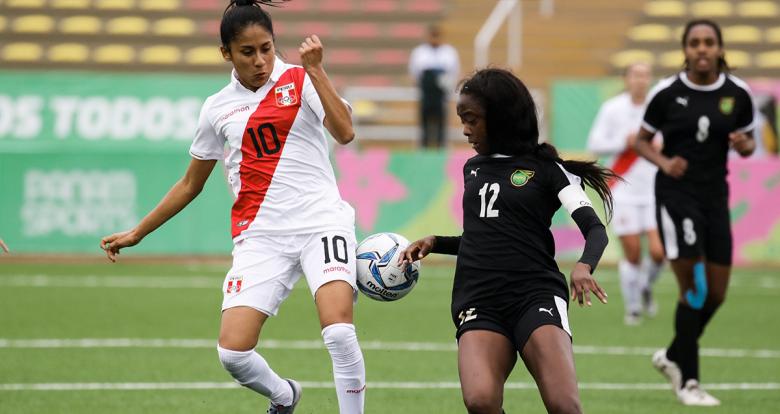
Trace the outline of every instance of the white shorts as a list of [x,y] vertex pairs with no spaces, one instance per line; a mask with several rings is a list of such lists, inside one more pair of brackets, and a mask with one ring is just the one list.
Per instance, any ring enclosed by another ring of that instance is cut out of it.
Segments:
[[278,236],[260,236],[248,238],[237,242],[233,250],[233,264],[224,281],[222,310],[234,307],[243,306],[251,307],[270,316],[276,315],[282,302],[288,297],[300,276],[304,274],[312,295],[324,284],[337,280],[344,280],[352,286],[356,296],[356,240],[353,232],[335,230],[309,234]]
[[613,215],[611,223],[613,231],[617,236],[640,234],[656,229],[655,205],[651,204],[631,204],[615,202],[613,206]]

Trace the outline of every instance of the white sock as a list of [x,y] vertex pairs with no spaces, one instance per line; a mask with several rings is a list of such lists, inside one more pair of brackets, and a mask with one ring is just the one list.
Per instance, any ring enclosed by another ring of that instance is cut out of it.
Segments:
[[288,382],[277,375],[270,367],[263,357],[253,350],[247,351],[234,351],[217,346],[220,361],[223,366],[239,384],[269,398],[274,405],[288,406],[292,404],[293,398],[292,388]]
[[640,283],[640,265],[635,265],[626,260],[621,260],[619,263],[619,271],[621,286],[626,314],[636,314],[640,313],[642,309]]
[[345,323],[337,323],[325,327],[322,331],[322,336],[333,362],[333,372],[340,412],[342,414],[362,414],[364,410],[365,388],[365,367],[362,352],[358,343],[354,325]]
[[642,290],[648,289],[652,289],[653,285],[657,280],[663,267],[664,262],[662,261],[658,263],[654,261],[649,257],[645,257],[641,264],[641,279],[640,281]]

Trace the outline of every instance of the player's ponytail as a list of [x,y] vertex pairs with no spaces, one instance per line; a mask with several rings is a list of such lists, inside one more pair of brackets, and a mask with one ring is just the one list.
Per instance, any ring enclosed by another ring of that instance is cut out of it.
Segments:
[[560,163],[568,171],[581,177],[585,184],[593,188],[603,201],[607,217],[611,218],[612,208],[612,196],[608,183],[617,176],[610,170],[602,167],[593,161],[562,160],[554,146],[546,143],[539,143],[539,131],[535,104],[531,94],[522,81],[509,71],[495,68],[488,68],[477,71],[470,77],[461,82],[460,93],[472,96],[481,104],[484,111],[487,131],[487,145],[490,153],[512,155],[525,155],[530,154],[540,159]]
[[223,47],[229,49],[230,42],[237,36],[239,32],[249,25],[254,24],[259,25],[265,29],[274,37],[273,24],[270,15],[264,10],[262,6],[278,7],[282,4],[292,0],[231,0],[224,11],[220,27],[220,36]]

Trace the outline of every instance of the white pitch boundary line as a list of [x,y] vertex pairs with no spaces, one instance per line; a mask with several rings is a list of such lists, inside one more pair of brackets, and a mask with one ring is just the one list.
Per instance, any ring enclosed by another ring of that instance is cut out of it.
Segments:
[[[143,382],[138,383],[22,383],[0,384],[0,391],[83,391],[106,390],[202,390],[225,389],[239,389],[239,385],[233,382],[171,382],[165,383]],[[638,391],[668,391],[671,385],[663,383],[579,383],[580,390]],[[368,390],[375,389],[460,389],[460,384],[456,382],[367,382]],[[780,390],[780,383],[714,383],[705,385],[708,390],[732,391],[737,390],[767,390],[771,391]],[[332,382],[308,382],[304,381],[300,383],[303,388],[316,389],[331,389],[335,387]],[[536,383],[522,382],[512,382],[504,384],[507,389],[529,390],[537,388]]]
[[[151,339],[129,338],[109,338],[105,339],[93,338],[69,339],[0,339],[0,349],[45,349],[68,348],[216,348],[217,339]],[[452,352],[458,350],[455,342],[405,342],[361,341],[362,350],[381,351]],[[644,347],[598,346],[582,345],[574,345],[575,354],[590,355],[649,356],[659,348]],[[780,359],[780,350],[756,349],[758,350],[738,349],[703,348],[699,350],[701,356],[713,357],[736,358]],[[321,340],[281,340],[265,339],[260,342],[259,349],[313,350],[325,348]]]

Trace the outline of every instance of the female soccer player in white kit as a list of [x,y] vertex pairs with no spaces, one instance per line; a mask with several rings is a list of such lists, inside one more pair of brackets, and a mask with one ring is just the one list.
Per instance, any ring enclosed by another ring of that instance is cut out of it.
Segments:
[[[625,69],[624,80],[626,91],[606,101],[601,107],[590,132],[587,145],[589,150],[601,156],[610,156],[606,163],[614,172],[622,177],[622,181],[613,180],[610,185],[614,199],[613,219],[611,223],[613,230],[620,239],[624,257],[619,263],[619,272],[625,309],[624,321],[628,326],[640,323],[642,309],[650,316],[654,316],[657,309],[652,296],[652,286],[659,274],[664,260],[663,248],[657,228],[655,216],[654,184],[657,167],[648,161],[638,156],[633,147],[645,110],[645,99],[652,76],[650,65],[636,62]],[[646,236],[650,257],[642,258],[642,235]]]
[[232,210],[233,264],[224,281],[222,312],[218,349],[219,358],[226,370],[242,385],[271,399],[270,413],[292,413],[301,397],[301,386],[295,381],[281,378],[254,349],[264,323],[269,316],[274,316],[303,272],[317,306],[324,341],[333,361],[333,370],[340,413],[363,413],[365,386],[365,366],[353,323],[353,301],[356,290],[355,259],[354,210],[340,198],[328,151],[323,125],[340,144],[348,144],[354,136],[349,106],[337,95],[322,66],[323,47],[316,35],[306,38],[299,50],[303,67],[290,65],[275,56],[272,19],[260,5],[273,4],[271,0],[232,0],[224,13],[221,25],[222,55],[234,65],[230,83],[204,102],[196,135],[190,150],[192,159],[188,170],[163,199],[134,229],[102,238],[101,246],[113,262],[121,248],[133,246],[176,214],[198,195],[217,161],[224,158],[226,143],[228,180],[236,197]]

